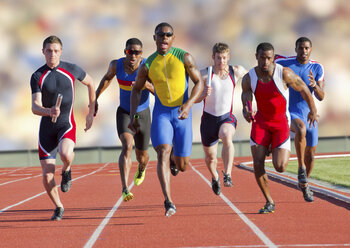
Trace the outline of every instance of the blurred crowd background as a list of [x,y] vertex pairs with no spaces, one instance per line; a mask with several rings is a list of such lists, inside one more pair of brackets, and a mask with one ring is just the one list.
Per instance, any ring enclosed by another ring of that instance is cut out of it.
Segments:
[[[174,46],[182,48],[193,55],[199,68],[204,68],[212,63],[211,54],[212,45],[217,42],[225,42],[231,47],[231,64],[239,64],[249,69],[256,65],[255,50],[258,43],[266,41],[274,45],[276,53],[287,55],[294,55],[295,40],[301,36],[308,36],[313,41],[313,52],[311,58],[323,64],[325,70],[326,94],[325,100],[317,103],[320,118],[319,125],[320,137],[350,135],[350,27],[350,3],[346,0],[155,0],[62,0],[58,1],[40,0],[1,0],[0,8],[0,150],[37,149],[39,118],[31,113],[30,75],[45,62],[41,49],[43,40],[48,36],[53,34],[59,36],[63,42],[63,60],[78,64],[92,76],[97,87],[111,60],[122,57],[126,39],[133,37],[141,38],[144,45],[144,57],[148,56],[155,51],[155,44],[152,37],[156,24],[165,21],[173,25],[176,36]],[[119,90],[115,78],[113,83],[101,96],[99,102],[99,112],[90,131],[84,132],[88,100],[87,88],[79,82],[76,83],[75,117],[77,124],[77,147],[121,145],[116,133],[115,115],[119,100]],[[235,140],[249,140],[250,126],[242,117],[241,88],[239,83],[235,91],[234,113],[239,120]],[[199,128],[203,105],[199,103],[193,107],[193,129],[195,143],[200,141]]]

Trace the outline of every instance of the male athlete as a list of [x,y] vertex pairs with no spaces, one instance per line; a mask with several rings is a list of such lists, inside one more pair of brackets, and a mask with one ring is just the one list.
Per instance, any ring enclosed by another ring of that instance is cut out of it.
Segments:
[[[242,92],[243,114],[245,119],[249,122],[254,119],[251,130],[251,148],[254,165],[254,173],[258,184],[266,200],[266,204],[258,213],[270,213],[275,211],[275,204],[270,194],[268,183],[268,178],[265,171],[265,156],[270,144],[272,149],[272,161],[275,169],[279,172],[284,172],[288,163],[290,152],[290,138],[289,134],[290,116],[288,109],[289,91],[289,87],[300,93],[307,103],[310,109],[307,119],[310,125],[314,125],[317,120],[317,111],[311,94],[307,87],[300,77],[295,74],[291,69],[274,63],[274,47],[269,43],[262,43],[257,46],[256,53],[256,57],[258,65],[250,70],[242,79]],[[257,102],[257,112],[255,113],[249,110],[248,101],[253,101],[253,93]]]
[[[147,89],[142,90],[140,103],[137,109],[137,114],[139,117],[140,127],[136,133],[129,129],[128,126],[130,118],[130,96],[132,87],[133,87],[139,66],[146,61],[142,57],[142,42],[136,38],[127,39],[124,52],[125,56],[117,60],[112,60],[109,65],[107,72],[103,77],[96,91],[96,100],[111,83],[113,78],[116,77],[120,89],[119,93],[120,101],[120,105],[117,110],[116,116],[117,132],[122,144],[122,150],[119,159],[119,167],[122,185],[122,192],[123,200],[126,201],[133,199],[133,195],[128,188],[128,179],[130,170],[132,165],[131,156],[133,146],[133,142],[135,142],[135,148],[136,158],[139,163],[138,169],[135,175],[134,180],[135,185],[140,185],[143,181],[145,177],[145,170],[149,160],[148,149],[150,138],[150,128],[151,122],[149,106],[149,89],[153,94],[154,90],[153,85],[148,82],[144,83]],[[98,106],[96,103],[96,109],[95,114],[96,116]]]
[[[156,43],[157,49],[140,68],[137,77],[131,96],[131,110],[129,128],[136,129],[133,125],[133,117],[136,112],[142,90],[147,80],[153,83],[155,90],[155,104],[153,112],[151,130],[151,137],[152,143],[157,153],[158,162],[157,167],[158,176],[164,197],[165,215],[169,217],[177,212],[172,200],[170,192],[170,168],[169,161],[172,145],[174,152],[174,158],[177,168],[181,171],[185,171],[188,165],[192,148],[192,120],[191,107],[202,92],[203,88],[203,83],[198,69],[192,56],[188,53],[179,48],[171,47],[175,38],[174,31],[171,25],[167,23],[161,23],[156,26],[155,30],[154,39]],[[195,84],[189,98],[188,95],[188,75]]]
[[[299,186],[303,193],[304,200],[308,202],[314,202],[313,194],[308,185],[308,180],[314,165],[314,158],[318,140],[318,125],[308,125],[307,120],[307,116],[310,110],[307,104],[299,92],[292,89],[289,92],[290,103],[289,101],[289,109],[291,116],[291,129],[295,134],[295,145],[298,162],[298,176]],[[286,57],[278,55],[277,54],[275,62],[282,65],[282,66],[291,68],[298,76],[300,76],[308,87],[311,93],[315,95],[320,102],[324,99],[324,73],[323,66],[319,63],[309,59],[312,51],[312,44],[311,40],[305,37],[301,37],[296,40],[295,47],[296,56],[290,57]]]
[[236,130],[237,120],[233,113],[233,102],[234,90],[238,81],[247,71],[241,66],[232,66],[228,64],[230,57],[230,49],[228,45],[224,43],[216,43],[213,47],[212,57],[214,65],[207,68],[201,71],[202,79],[205,82],[204,89],[200,97],[196,102],[204,101],[204,106],[200,129],[202,143],[205,154],[205,162],[212,176],[212,189],[215,194],[219,195],[221,191],[219,176],[217,169],[217,146],[219,139],[221,139],[223,144],[222,149],[222,158],[225,171],[223,171],[223,183],[225,187],[232,187],[233,185],[231,177],[232,167],[234,159],[234,148],[232,140]]
[[[32,113],[42,116],[40,124],[39,137],[39,156],[43,174],[43,184],[51,200],[56,207],[51,220],[61,220],[64,212],[64,207],[60,200],[54,177],[57,149],[63,162],[62,173],[61,190],[65,192],[69,191],[71,184],[71,167],[74,156],[74,148],[76,140],[76,126],[73,114],[73,105],[75,89],[74,87],[76,79],[80,81],[88,87],[89,103],[89,112],[86,117],[86,126],[84,130],[87,131],[92,125],[95,106],[95,91],[93,81],[91,77],[77,65],[65,62],[59,60],[62,53],[62,42],[57,36],[50,36],[44,40],[42,51],[46,60],[46,64],[42,66],[32,74],[31,80],[32,100]],[[60,93],[63,97],[60,107],[56,106],[56,99]]]

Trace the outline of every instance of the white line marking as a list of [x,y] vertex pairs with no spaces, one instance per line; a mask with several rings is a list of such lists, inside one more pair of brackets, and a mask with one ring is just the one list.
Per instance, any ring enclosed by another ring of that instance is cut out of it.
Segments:
[[1,173],[0,174],[1,175],[11,174],[19,170],[24,169],[22,168],[19,168],[9,171]]
[[[341,200],[345,202],[350,203],[350,197],[347,196],[333,191],[325,186],[317,186],[309,184],[311,189],[312,190],[321,194]],[[275,172],[271,169],[266,168],[267,174],[272,177],[278,178],[279,180],[283,180],[288,182],[294,185],[298,185],[298,184],[297,180],[293,179],[287,177],[282,174]],[[323,155],[315,156],[315,158],[324,158],[345,157],[350,157],[350,154],[336,154],[332,155]],[[255,170],[250,166],[246,166],[249,164],[254,164],[252,163],[254,162],[250,161],[249,162],[245,162],[240,164],[240,166],[249,170],[251,171]],[[271,161],[273,160],[269,159],[264,162],[273,162]],[[290,158],[290,160],[297,160],[297,158]],[[313,184],[318,184],[314,182],[313,182]]]
[[[277,247],[258,227],[251,221],[226,197],[225,197],[223,193],[221,191],[221,194],[219,195],[232,210],[237,213],[238,216],[242,219],[244,223],[248,225],[251,229],[259,238],[266,246],[263,247]],[[211,188],[211,185],[209,181],[196,169],[192,166],[191,167]]]
[[[119,207],[123,201],[122,195],[104,219],[96,229],[90,238],[84,246],[84,248],[88,248],[93,247],[93,246],[97,240],[103,230],[113,216],[116,211]],[[129,187],[129,190],[131,190],[134,185],[134,182],[132,182]]]
[[[277,245],[277,247],[345,247],[350,246],[350,244],[292,244],[288,245]],[[202,246],[180,247],[183,248],[249,248],[268,247],[265,245],[230,245],[228,246]],[[178,248],[180,248],[179,246]]]
[[12,183],[20,181],[29,179],[38,177],[42,175],[43,174],[40,174],[35,176],[29,177],[18,179],[15,180],[2,183],[0,185],[1,186]]
[[[14,207],[22,204],[26,202],[36,198],[46,193],[46,191],[45,191],[38,194],[28,198],[24,200],[7,207],[4,208],[0,210],[0,214]],[[105,165],[94,171],[90,173],[76,178],[71,181],[74,181],[83,178],[90,175],[94,174],[110,164],[111,163],[106,163]],[[60,185],[55,186],[58,187],[60,187]]]

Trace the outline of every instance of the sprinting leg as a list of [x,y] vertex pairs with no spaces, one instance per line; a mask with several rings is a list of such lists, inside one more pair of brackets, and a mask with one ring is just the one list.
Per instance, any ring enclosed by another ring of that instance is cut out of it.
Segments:
[[61,159],[63,163],[62,172],[61,191],[64,192],[68,192],[70,189],[72,184],[71,175],[71,167],[74,157],[74,150],[75,144],[71,139],[65,138],[60,141],[59,146],[59,152]]
[[149,155],[147,151],[148,150],[140,150],[136,148],[135,147],[136,158],[139,164],[138,167],[137,171],[135,175],[134,180],[135,185],[140,185],[143,181],[144,180],[146,171],[145,172],[149,159]]
[[205,153],[205,159],[206,165],[209,170],[211,174],[212,180],[212,189],[215,194],[218,195],[221,193],[221,189],[218,171],[217,170],[217,148],[218,144],[217,143],[211,146],[203,146],[203,149]]
[[133,144],[133,135],[129,133],[125,132],[120,135],[120,139],[122,144],[122,150],[118,161],[121,179],[122,186],[123,200],[126,201],[133,199],[133,195],[128,189],[128,179],[130,170],[132,165],[131,156]]
[[225,124],[222,124],[219,130],[219,137],[222,141],[223,142],[222,153],[222,158],[224,166],[225,171],[224,174],[224,186],[228,187],[232,187],[233,185],[231,178],[232,169],[234,158],[234,146],[232,141],[235,133],[235,129],[233,125],[228,123],[223,123]]

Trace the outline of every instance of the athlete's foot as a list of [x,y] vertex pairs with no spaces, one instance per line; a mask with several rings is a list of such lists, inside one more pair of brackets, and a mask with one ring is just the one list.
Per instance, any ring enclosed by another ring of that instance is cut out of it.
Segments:
[[62,176],[61,187],[61,191],[64,192],[68,192],[70,189],[72,184],[71,177],[71,169],[68,171],[62,171]]
[[51,220],[56,221],[60,221],[62,219],[64,212],[64,208],[62,207],[57,207],[54,211],[54,213],[52,217],[51,216]]
[[139,165],[138,168],[137,172],[135,174],[134,179],[134,183],[137,187],[138,186],[144,181],[145,175],[145,169],[144,167],[142,171],[141,169],[141,165]]
[[126,189],[123,189],[122,195],[123,197],[123,201],[127,202],[128,201],[132,200],[134,197],[132,193],[128,191],[130,190]]
[[274,203],[266,202],[266,203],[263,208],[262,207],[259,211],[259,214],[263,214],[274,213],[275,209],[275,205]]
[[168,217],[169,217],[175,214],[176,212],[176,208],[174,204],[168,200],[165,200],[164,202],[165,212],[165,216]]
[[231,176],[229,174],[225,174],[224,171],[222,171],[223,175],[223,183],[225,187],[232,187],[233,185],[233,181],[232,183]]
[[313,192],[310,189],[309,185],[307,183],[306,186],[299,186],[301,190],[303,193],[304,200],[308,202],[313,202],[314,200],[313,196]]
[[308,182],[306,170],[306,168],[302,166],[302,168],[301,166],[298,170],[298,180],[299,184],[307,184]]

